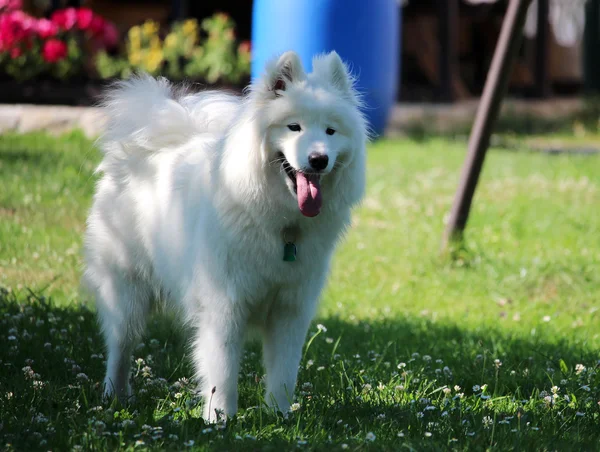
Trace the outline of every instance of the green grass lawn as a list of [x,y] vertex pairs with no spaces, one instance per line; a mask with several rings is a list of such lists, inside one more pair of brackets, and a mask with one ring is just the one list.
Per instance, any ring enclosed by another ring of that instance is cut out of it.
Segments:
[[295,409],[286,418],[262,410],[260,349],[255,343],[248,346],[240,376],[241,412],[225,425],[206,426],[199,417],[199,401],[193,391],[186,335],[166,319],[157,316],[134,356],[136,402],[127,408],[102,404],[99,390],[104,370],[103,346],[96,323],[92,301],[79,290],[82,233],[94,183],[93,169],[99,158],[92,143],[77,134],[56,139],[41,135],[0,135],[0,288],[0,332],[0,445],[4,450],[173,449],[257,450],[307,449],[350,450],[448,449],[597,450],[600,438],[600,155],[553,155],[495,150],[490,153],[476,198],[464,246],[444,258],[438,254],[444,218],[451,204],[466,145],[442,138],[413,141],[380,141],[369,148],[369,192],[355,219],[355,225],[338,252],[318,318],[310,332],[301,367]]

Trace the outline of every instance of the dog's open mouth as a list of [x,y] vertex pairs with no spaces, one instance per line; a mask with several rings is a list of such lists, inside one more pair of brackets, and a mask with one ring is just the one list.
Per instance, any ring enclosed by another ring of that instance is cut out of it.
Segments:
[[308,173],[294,169],[282,152],[278,154],[278,161],[281,161],[281,165],[287,176],[292,182],[294,191],[297,195],[298,207],[302,214],[308,217],[313,217],[319,215],[322,205],[322,197],[320,183],[320,174]]

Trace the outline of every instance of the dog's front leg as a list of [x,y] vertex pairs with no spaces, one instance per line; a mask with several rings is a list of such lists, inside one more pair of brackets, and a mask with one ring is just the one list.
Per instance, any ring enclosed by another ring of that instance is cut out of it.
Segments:
[[246,322],[240,318],[240,313],[232,306],[225,303],[215,303],[213,308],[202,310],[200,324],[197,329],[193,352],[193,356],[198,376],[202,384],[202,391],[204,398],[203,416],[206,421],[215,422],[222,417],[231,417],[237,412],[238,400],[238,378],[243,342],[244,330]]
[[263,340],[263,356],[267,374],[266,403],[284,413],[288,411],[293,398],[297,377],[298,369],[306,336],[314,311],[315,302],[312,298],[308,300],[303,299],[296,294],[290,294],[282,297],[275,303],[268,317]]

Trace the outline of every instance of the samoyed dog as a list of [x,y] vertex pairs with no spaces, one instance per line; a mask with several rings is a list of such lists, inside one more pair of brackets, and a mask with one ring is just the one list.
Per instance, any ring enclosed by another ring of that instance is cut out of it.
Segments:
[[97,170],[103,174],[98,182],[85,237],[85,283],[95,297],[107,349],[107,373],[104,381],[105,396],[126,400],[132,394],[129,381],[131,356],[151,308],[158,303],[177,311],[193,331],[192,358],[204,400],[204,419],[211,421],[236,414],[238,403],[237,382],[245,335],[252,329],[261,335],[266,373],[266,403],[285,413],[292,401],[303,344],[326,278],[336,243],[350,223],[351,210],[361,199],[365,186],[365,151],[367,127],[349,69],[335,52],[313,58],[313,73],[306,73],[297,54],[289,51],[267,65],[264,76],[242,98],[220,92],[187,93],[170,85],[166,80],[142,76],[118,83],[106,95],[105,108],[109,122],[100,143],[104,156]]

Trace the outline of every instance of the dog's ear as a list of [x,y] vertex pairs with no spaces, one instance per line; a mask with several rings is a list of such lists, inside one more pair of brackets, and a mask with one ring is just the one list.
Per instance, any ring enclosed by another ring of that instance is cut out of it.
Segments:
[[278,96],[278,91],[285,91],[288,84],[300,80],[305,79],[306,75],[299,57],[294,51],[288,51],[281,55],[275,63],[271,64],[267,71],[267,75],[268,89],[273,92]]
[[346,66],[335,50],[327,54],[314,57],[312,62],[314,71],[322,78],[326,80],[334,87],[344,94],[353,95],[353,86],[354,80]]

